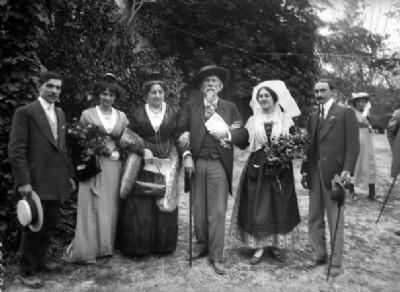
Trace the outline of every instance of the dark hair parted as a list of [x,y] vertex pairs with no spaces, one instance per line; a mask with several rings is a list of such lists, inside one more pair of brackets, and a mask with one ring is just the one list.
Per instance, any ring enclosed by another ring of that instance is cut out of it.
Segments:
[[258,97],[260,93],[261,90],[264,89],[268,91],[271,96],[275,105],[278,100],[278,97],[275,91],[270,88],[266,86],[263,87],[262,87],[258,90],[257,95],[257,102],[259,98]]
[[333,80],[332,80],[328,78],[321,78],[320,80],[319,78],[315,84],[318,83],[327,83],[329,87],[330,91],[331,90],[335,89],[334,83]]
[[151,89],[152,86],[155,85],[160,85],[164,91],[166,91],[166,87],[164,82],[160,80],[150,80],[145,82],[144,81],[143,87],[143,91],[145,95],[147,95]]
[[100,94],[105,91],[108,90],[116,95],[116,98],[119,98],[121,95],[121,91],[120,87],[116,84],[114,83],[110,83],[102,81],[98,81],[100,82],[95,83],[93,87],[93,94],[95,98],[99,98]]
[[39,77],[39,81],[40,85],[42,85],[47,82],[47,81],[51,79],[55,79],[63,81],[62,75],[58,73],[53,71],[48,71],[40,73]]

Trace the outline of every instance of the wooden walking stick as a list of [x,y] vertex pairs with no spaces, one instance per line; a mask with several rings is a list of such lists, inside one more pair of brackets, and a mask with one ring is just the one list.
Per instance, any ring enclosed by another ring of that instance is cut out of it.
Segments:
[[189,174],[185,171],[184,178],[184,192],[188,192],[189,194],[189,266],[192,267],[192,194],[190,188],[190,178]]
[[338,175],[335,175],[332,181],[332,186],[331,199],[336,202],[337,202],[338,209],[338,213],[334,232],[333,236],[333,240],[331,246],[331,253],[330,255],[326,280],[328,281],[329,279],[332,262],[334,251],[337,232],[341,214],[341,209],[344,203],[345,193],[344,187]]
[[389,197],[395,184],[397,177],[398,176],[394,177],[391,185],[385,199],[379,214],[375,223],[377,224],[380,218],[383,213],[385,207]]
[[341,204],[340,206],[338,202],[338,214],[336,222],[336,224],[334,232],[333,239],[331,247],[331,251],[328,268],[327,275],[327,279],[326,277],[327,282],[329,280],[330,272],[332,264],[332,259],[333,257],[335,244],[337,231],[341,214]]

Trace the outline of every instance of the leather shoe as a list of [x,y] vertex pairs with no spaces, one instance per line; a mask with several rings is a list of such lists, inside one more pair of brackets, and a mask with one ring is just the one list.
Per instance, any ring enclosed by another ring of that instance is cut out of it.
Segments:
[[310,268],[315,268],[315,267],[327,264],[327,259],[325,258],[321,258],[323,259],[315,260],[311,260],[306,262],[306,266]]
[[340,267],[336,267],[335,266],[331,267],[331,269],[329,275],[332,277],[337,277],[342,274],[341,268]]
[[220,262],[211,262],[211,264],[213,268],[213,269],[216,273],[220,275],[224,275],[226,272],[226,271],[222,263]]
[[31,276],[25,275],[19,275],[18,277],[21,283],[25,286],[31,289],[39,289],[43,287],[44,287],[44,281],[40,278],[36,276],[32,275]]
[[268,247],[268,252],[278,261],[282,263],[286,262],[285,261],[285,252],[282,250],[278,248],[274,247],[270,246],[272,247]]
[[207,254],[207,252],[203,250],[195,250],[193,251],[192,252],[192,258],[193,260],[201,258],[206,256]]
[[250,260],[250,262],[249,260],[250,264],[254,265],[258,264],[261,259],[263,255],[262,253],[260,256],[253,255]]
[[60,264],[53,262],[49,262],[47,263],[43,263],[39,264],[39,265],[37,269],[38,271],[49,272],[54,272],[60,270],[61,268]]

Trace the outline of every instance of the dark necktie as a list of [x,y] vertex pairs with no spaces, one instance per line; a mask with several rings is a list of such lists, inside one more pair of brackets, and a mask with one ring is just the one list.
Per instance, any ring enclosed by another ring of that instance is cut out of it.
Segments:
[[319,120],[320,124],[319,122],[320,126],[321,126],[324,120],[325,113],[324,112],[324,106],[321,104],[320,103],[319,110]]

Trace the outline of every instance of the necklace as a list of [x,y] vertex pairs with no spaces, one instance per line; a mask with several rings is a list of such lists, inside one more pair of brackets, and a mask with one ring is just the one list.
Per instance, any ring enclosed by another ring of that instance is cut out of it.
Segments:
[[154,108],[149,105],[149,108],[151,112],[155,115],[156,115],[160,114],[162,110],[162,106],[158,108]]

